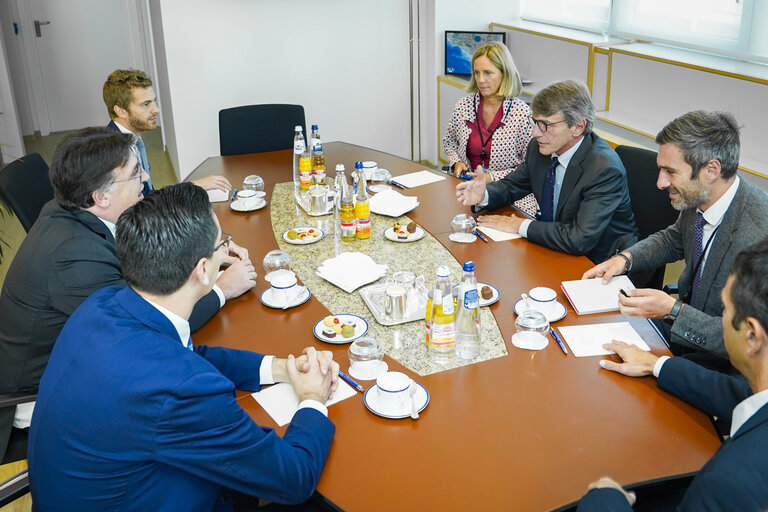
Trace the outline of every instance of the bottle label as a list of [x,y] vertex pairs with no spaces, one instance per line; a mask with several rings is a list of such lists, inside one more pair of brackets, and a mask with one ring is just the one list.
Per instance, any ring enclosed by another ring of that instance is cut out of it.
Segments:
[[341,221],[340,224],[341,230],[341,234],[342,238],[354,238],[356,235],[356,229],[354,221]]
[[452,294],[449,294],[442,298],[442,306],[443,314],[448,315],[452,315],[454,312],[454,302]]
[[479,304],[478,292],[475,286],[475,288],[465,291],[463,303],[465,309],[474,309],[478,308]]
[[359,238],[366,238],[370,236],[371,228],[370,218],[363,219],[356,219],[356,236]]
[[442,324],[432,322],[431,329],[430,344],[435,348],[439,347],[446,348],[455,345],[455,339],[456,335],[455,326],[453,322]]
[[306,146],[305,148],[305,144],[303,140],[299,141],[294,142],[294,153],[300,155],[305,152]]
[[322,149],[321,140],[317,138],[312,138],[311,143],[313,153],[314,152],[322,151]]
[[300,177],[300,184],[302,189],[308,189],[312,184],[312,175],[311,171],[302,171],[299,173]]
[[326,180],[326,172],[324,168],[322,169],[317,169],[313,170],[315,184],[325,184]]

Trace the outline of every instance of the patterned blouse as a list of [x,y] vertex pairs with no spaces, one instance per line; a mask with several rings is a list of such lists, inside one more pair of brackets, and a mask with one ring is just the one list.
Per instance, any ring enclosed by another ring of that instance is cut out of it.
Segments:
[[[491,142],[489,170],[494,181],[502,179],[524,161],[528,145],[531,138],[532,125],[529,120],[531,113],[530,107],[518,98],[505,98],[502,107],[504,111],[502,123],[494,133]],[[444,150],[451,168],[457,161],[463,161],[469,168],[470,164],[467,154],[467,145],[472,128],[476,129],[477,105],[479,105],[479,92],[462,98],[457,103],[443,139]],[[513,205],[534,216],[538,208],[535,198],[530,194]]]

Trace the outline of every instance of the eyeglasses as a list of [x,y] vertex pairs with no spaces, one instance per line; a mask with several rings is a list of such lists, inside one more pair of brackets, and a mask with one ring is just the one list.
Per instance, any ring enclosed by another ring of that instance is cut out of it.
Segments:
[[131,177],[119,180],[115,180],[111,183],[115,184],[123,182],[129,182],[141,177],[142,173],[142,169],[140,165],[139,165],[136,170],[131,176]]
[[553,122],[548,122],[541,120],[534,119],[533,117],[529,117],[529,121],[533,124],[535,124],[541,132],[546,132],[549,127],[559,123],[566,122],[566,120],[562,120]]
[[220,248],[225,247],[229,247],[229,244],[232,239],[232,236],[226,233],[222,233],[223,241],[215,246],[213,252],[217,252]]

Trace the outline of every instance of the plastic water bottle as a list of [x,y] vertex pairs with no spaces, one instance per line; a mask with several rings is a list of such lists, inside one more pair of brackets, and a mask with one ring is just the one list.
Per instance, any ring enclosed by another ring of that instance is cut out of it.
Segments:
[[345,166],[342,164],[337,164],[335,169],[336,173],[334,179],[334,199],[336,210],[340,210],[341,200],[345,190],[349,188],[349,187],[345,173]]
[[356,226],[356,237],[359,239],[366,239],[370,238],[371,230],[371,225],[369,201],[369,197],[367,191],[365,176],[364,172],[362,168],[357,169],[357,161],[355,178],[356,188],[355,206]]
[[295,125],[295,133],[293,147],[293,170],[294,192],[295,199],[298,199],[300,187],[299,163],[302,155],[306,150],[306,146],[303,133],[303,129],[301,125]]
[[469,360],[474,359],[479,354],[480,342],[480,333],[479,300],[477,285],[477,281],[474,274],[475,266],[473,261],[466,261],[463,265],[463,274],[459,286],[456,321],[456,356],[462,359]]
[[432,295],[432,307],[430,317],[430,334],[428,350],[430,361],[437,364],[447,364],[453,360],[456,347],[456,316],[448,268],[440,265],[437,270],[437,277]]
[[355,212],[353,198],[350,188],[347,186],[343,186],[341,192],[340,208],[339,217],[341,241],[354,241],[356,237]]
[[311,148],[314,155],[314,152],[322,149],[322,145],[321,138],[319,133],[317,124],[313,124],[310,129],[312,129],[310,143],[311,141]]

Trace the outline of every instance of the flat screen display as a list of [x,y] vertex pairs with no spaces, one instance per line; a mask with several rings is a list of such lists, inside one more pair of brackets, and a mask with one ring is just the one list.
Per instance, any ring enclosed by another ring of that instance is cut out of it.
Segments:
[[471,76],[472,72],[471,65],[471,60],[474,53],[479,47],[491,42],[500,42],[506,45],[506,33],[502,32],[480,32],[458,31],[445,31],[445,75],[461,75],[467,77]]

